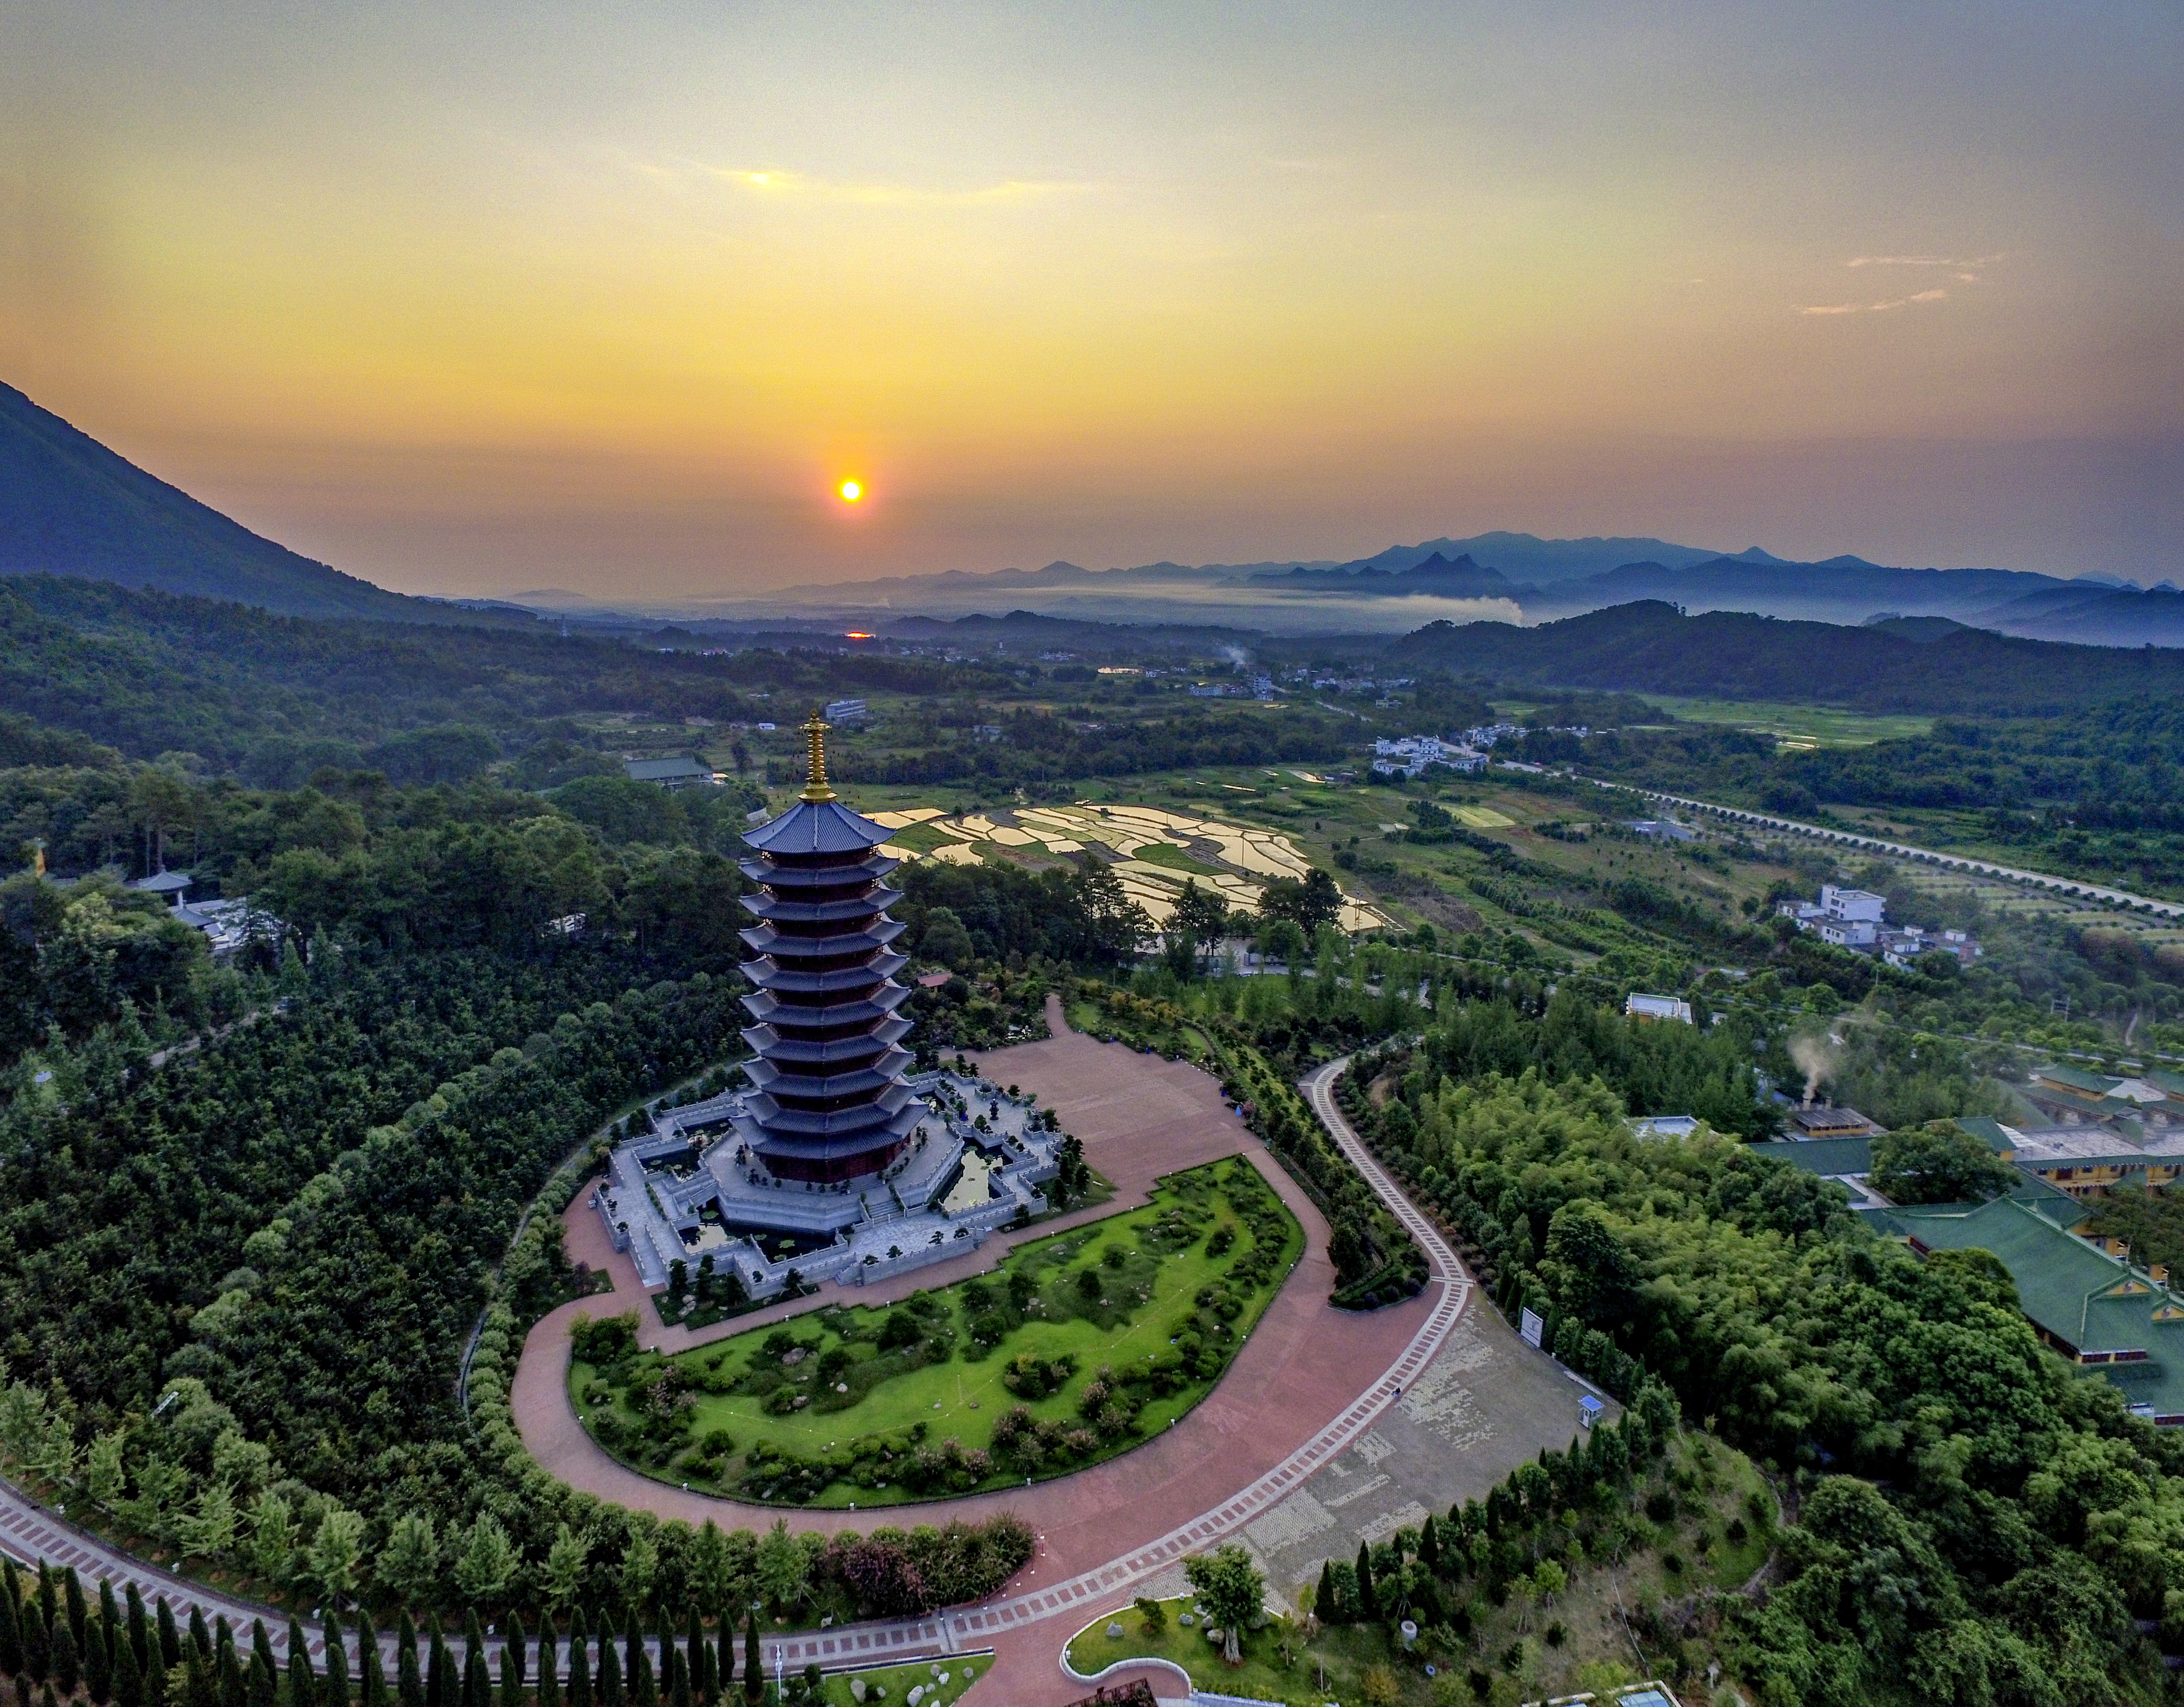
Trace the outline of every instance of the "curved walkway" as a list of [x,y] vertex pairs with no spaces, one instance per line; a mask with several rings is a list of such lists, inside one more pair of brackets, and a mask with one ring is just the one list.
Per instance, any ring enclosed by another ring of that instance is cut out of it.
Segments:
[[[1307,1251],[1213,1393],[1174,1429],[1120,1458],[1028,1490],[879,1511],[882,1520],[934,1521],[1017,1509],[1038,1531],[1037,1552],[1012,1593],[930,1617],[762,1637],[766,1668],[852,1665],[999,1648],[994,1699],[1031,1706],[1059,1683],[1049,1658],[1008,1636],[1066,1614],[1084,1617],[1192,1554],[1232,1537],[1356,1442],[1430,1362],[1468,1305],[1473,1286],[1436,1226],[1408,1203],[1342,1118],[1330,1091],[1347,1058],[1319,1068],[1302,1087],[1337,1143],[1427,1252],[1433,1275],[1422,1297],[1362,1316],[1335,1311],[1324,1302],[1332,1278],[1324,1219],[1284,1169],[1240,1127],[1202,1072],[1068,1033],[1056,1003],[1054,1038],[994,1054],[984,1067],[1066,1108],[1089,1158],[1129,1194],[1129,1176],[1145,1169],[1139,1191],[1158,1174],[1241,1149],[1301,1219]],[[0,1543],[22,1556],[75,1563],[81,1572],[243,1625],[269,1609],[206,1591],[78,1532],[11,1486],[0,1482]],[[566,1323],[579,1307],[571,1305],[533,1329],[516,1381],[526,1443],[564,1447],[555,1414],[575,1424],[566,1386]],[[606,1497],[691,1520],[740,1515],[750,1509],[668,1487],[630,1472],[604,1454],[577,1426]],[[875,1520],[873,1512],[783,1512],[797,1529],[831,1531]],[[944,1264],[912,1277],[928,1286],[948,1278]],[[266,1616],[280,1648],[285,1617]],[[315,1627],[308,1635],[315,1658],[323,1647]],[[1361,1388],[1352,1370],[1378,1370]]]

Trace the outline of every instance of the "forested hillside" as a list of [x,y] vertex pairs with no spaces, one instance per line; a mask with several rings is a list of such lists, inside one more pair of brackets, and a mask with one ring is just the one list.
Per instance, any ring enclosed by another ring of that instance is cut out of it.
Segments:
[[485,620],[393,593],[306,558],[254,533],[122,458],[4,382],[0,385],[0,573],[78,576],[217,600],[235,600],[289,614],[418,622]]
[[1500,623],[1435,623],[1395,641],[1386,654],[1391,663],[1546,686],[1852,706],[1869,711],[1985,712],[2005,716],[2052,715],[2127,695],[2172,695],[2184,690],[2184,650],[2153,648],[2130,650],[2014,639],[1965,628],[1924,644],[1883,631],[1725,612],[1686,616],[1671,605],[1646,600],[1526,629]]
[[1537,1309],[1556,1354],[1624,1395],[1648,1373],[1669,1383],[1685,1412],[1775,1468],[1796,1498],[1769,1592],[1676,1619],[1674,1664],[1696,1671],[1709,1648],[1769,1702],[1839,1707],[1878,1703],[2150,1703],[2170,1698],[2160,1650],[2184,1648],[2184,1439],[2129,1414],[2120,1389],[2078,1375],[2039,1342],[1997,1264],[1930,1260],[1875,1239],[1847,1213],[1842,1189],[1716,1138],[1648,1142],[1634,1138],[1607,1085],[1529,1070],[1518,1077],[1444,1077],[1432,1038],[1424,1052],[1361,1063],[1361,1073],[1391,1072],[1400,1093],[1379,1113],[1357,1106],[1379,1147],[1457,1228],[1503,1307]]

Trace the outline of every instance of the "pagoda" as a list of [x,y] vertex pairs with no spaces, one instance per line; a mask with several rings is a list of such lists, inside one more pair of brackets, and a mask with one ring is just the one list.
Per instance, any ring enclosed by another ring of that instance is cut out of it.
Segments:
[[896,1012],[909,993],[893,976],[907,961],[890,947],[905,928],[886,912],[900,894],[883,881],[901,862],[877,851],[892,833],[842,805],[827,781],[823,739],[829,727],[816,712],[804,728],[809,754],[808,782],[794,806],[743,838],[757,853],[739,866],[760,890],[741,902],[760,922],[740,934],[755,957],[741,967],[754,991],[743,999],[755,1024],[742,1034],[755,1052],[745,1069],[754,1087],[733,1124],[756,1160],[777,1180],[836,1188],[878,1173],[903,1152],[928,1109],[903,1081],[912,1055],[899,1046],[911,1022]]

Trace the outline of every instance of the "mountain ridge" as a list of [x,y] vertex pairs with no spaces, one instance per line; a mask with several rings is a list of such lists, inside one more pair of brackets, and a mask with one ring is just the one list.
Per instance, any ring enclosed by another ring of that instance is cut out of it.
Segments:
[[0,575],[55,574],[248,604],[285,615],[432,623],[527,621],[510,614],[493,620],[446,603],[398,594],[281,546],[130,461],[14,387],[0,382]]

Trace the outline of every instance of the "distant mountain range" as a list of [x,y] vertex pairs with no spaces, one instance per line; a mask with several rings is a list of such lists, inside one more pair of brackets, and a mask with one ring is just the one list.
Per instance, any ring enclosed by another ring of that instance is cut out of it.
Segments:
[[301,555],[259,535],[125,460],[12,388],[0,382],[0,574],[49,574],[119,582],[135,588],[240,602],[288,615],[431,622],[532,620],[514,611],[484,617],[439,601],[403,596]]
[[1669,604],[1649,600],[1599,610],[1529,628],[1496,623],[1434,623],[1390,644],[1387,662],[1540,686],[1742,700],[1833,703],[1875,711],[2053,714],[2128,696],[2184,695],[2184,650],[2067,644],[2006,636],[1930,617],[1903,617],[1858,628],[1723,611],[1687,616]]
[[2184,646],[2184,596],[2165,583],[2148,592],[2106,576],[2070,580],[2018,570],[1898,568],[1845,555],[1812,563],[1788,561],[1754,546],[1730,555],[1651,538],[1542,539],[1528,534],[1496,533],[1394,547],[1356,561],[1184,566],[1168,561],[1098,572],[1061,561],[1035,571],[958,572],[815,587],[705,606],[707,613],[878,618],[911,610],[939,617],[1017,610],[1110,622],[1199,622],[1286,634],[1404,633],[1433,619],[1535,623],[1640,600],[1659,600],[1692,612],[1729,611],[1858,627],[1877,617],[1939,618],[2003,633],[2103,645]]
[[1852,626],[1889,619],[1941,620],[2014,636],[2095,645],[2184,647],[2184,594],[2166,581],[2148,591],[2106,576],[2067,580],[2021,571],[1890,567],[1847,555],[1796,563],[1753,546],[1732,555],[1646,537],[1550,539],[1509,531],[1432,539],[1353,560],[1183,565],[1168,561],[1100,572],[1059,561],[1039,569],[892,577],[793,589],[763,598],[665,602],[613,609],[561,589],[543,589],[504,599],[447,600],[405,597],[309,559],[256,533],[122,458],[10,387],[0,383],[0,574],[58,574],[248,604],[286,615],[526,627],[539,615],[621,627],[649,625],[665,615],[744,625],[1020,616],[1246,633],[1399,635],[1436,621],[1534,625],[1612,606],[1654,600],[1692,612],[1729,611]]

